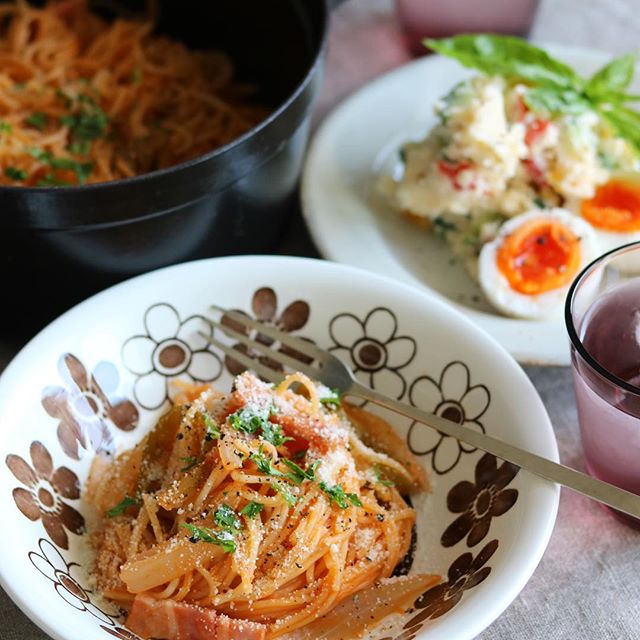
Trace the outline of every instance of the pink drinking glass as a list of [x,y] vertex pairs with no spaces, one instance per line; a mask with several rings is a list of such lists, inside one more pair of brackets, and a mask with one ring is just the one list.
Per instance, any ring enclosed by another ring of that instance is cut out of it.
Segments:
[[[574,282],[568,294],[565,310],[565,319],[570,340],[572,372],[586,469],[591,475],[640,495],[640,380],[640,243],[634,243],[612,251],[600,257],[585,269]],[[615,511],[615,515],[639,528],[640,521]]]
[[488,32],[526,36],[532,24],[539,0],[395,0],[396,14],[400,25],[405,35],[409,49],[415,56],[428,53],[421,42],[424,37],[441,38],[461,33],[476,32]]

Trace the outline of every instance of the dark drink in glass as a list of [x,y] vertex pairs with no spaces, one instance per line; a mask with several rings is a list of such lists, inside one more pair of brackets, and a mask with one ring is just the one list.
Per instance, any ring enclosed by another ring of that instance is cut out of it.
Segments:
[[[569,293],[566,311],[567,326],[571,340],[572,369],[586,468],[590,474],[640,495],[640,244],[634,244],[607,254],[591,265],[578,279]],[[639,522],[621,514],[615,514],[639,527]]]

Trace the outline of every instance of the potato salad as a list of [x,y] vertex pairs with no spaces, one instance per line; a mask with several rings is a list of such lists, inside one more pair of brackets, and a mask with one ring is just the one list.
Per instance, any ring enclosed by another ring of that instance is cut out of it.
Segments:
[[583,266],[607,249],[640,238],[640,128],[640,114],[629,105],[639,98],[627,92],[635,67],[634,55],[616,59],[589,79],[580,78],[573,70],[527,42],[510,36],[465,35],[427,42],[431,48],[483,73],[453,87],[434,107],[439,123],[420,141],[405,144],[399,152],[404,168],[398,180],[383,179],[380,186],[397,212],[446,239],[474,277],[478,278],[489,301],[501,312],[519,317],[542,318],[559,312],[569,284]]

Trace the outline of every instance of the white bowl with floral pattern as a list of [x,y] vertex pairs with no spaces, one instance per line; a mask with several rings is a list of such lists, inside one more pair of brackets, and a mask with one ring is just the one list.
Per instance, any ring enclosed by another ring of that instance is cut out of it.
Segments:
[[[552,428],[539,395],[514,360],[496,343],[452,308],[410,287],[353,268],[315,260],[278,257],[237,257],[197,261],[146,274],[100,293],[61,316],[24,347],[0,378],[0,423],[4,432],[0,447],[0,506],[5,524],[0,530],[0,584],[32,620],[56,640],[133,639],[118,611],[92,591],[82,487],[95,451],[120,451],[137,443],[171,405],[171,378],[210,382],[227,390],[239,364],[218,353],[197,335],[199,330],[212,334],[207,312],[209,302],[236,309],[314,341],[345,359],[362,381],[387,394],[555,460],[559,458]],[[531,576],[546,547],[555,521],[559,488],[402,417],[372,407],[394,425],[431,474],[434,492],[413,499],[418,515],[413,546],[398,571],[439,573],[443,582],[422,595],[406,613],[389,618],[368,637],[377,640],[473,638],[506,608]]]

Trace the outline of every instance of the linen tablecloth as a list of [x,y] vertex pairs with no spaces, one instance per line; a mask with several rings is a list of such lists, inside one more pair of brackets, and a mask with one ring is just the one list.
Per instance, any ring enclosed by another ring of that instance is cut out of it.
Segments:
[[[547,550],[532,578],[509,608],[478,637],[482,640],[597,640],[619,640],[640,638],[640,533],[618,522],[600,506],[571,492],[563,491],[556,526]],[[408,60],[399,29],[394,23],[392,0],[351,0],[335,11],[332,24],[325,86],[315,114],[316,124],[336,102],[366,81]],[[546,0],[541,3],[531,33],[536,40],[590,46],[615,53],[638,49],[640,28],[640,0]],[[569,369],[526,367],[526,371],[542,397],[553,423],[563,463],[582,468],[582,454]],[[0,591],[0,640],[46,640],[47,636],[21,613],[4,592]],[[318,255],[306,232],[299,213],[295,211],[277,253],[312,256]],[[22,345],[0,340],[0,370],[6,365]],[[478,11],[482,10],[483,0],[477,0]]]

